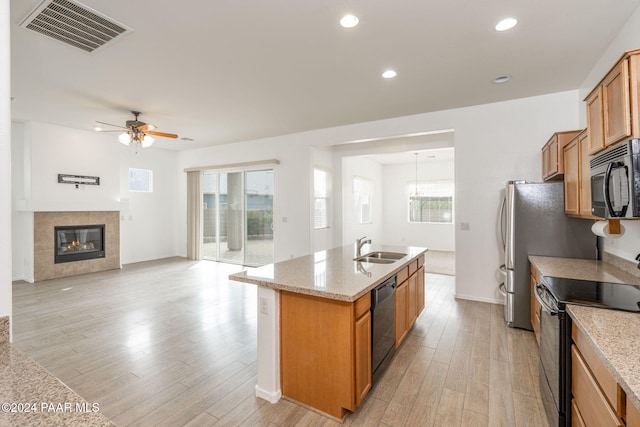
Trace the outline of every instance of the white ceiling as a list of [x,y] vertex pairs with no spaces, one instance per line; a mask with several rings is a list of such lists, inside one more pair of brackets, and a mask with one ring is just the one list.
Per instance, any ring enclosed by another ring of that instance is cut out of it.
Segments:
[[[158,139],[155,146],[178,150],[258,138],[575,89],[579,87],[640,0],[452,0],[448,1],[384,0],[234,0],[169,2],[164,0],[83,0],[84,4],[134,29],[134,33],[92,55],[17,26],[41,2],[37,0],[11,0],[12,90],[12,117],[17,120],[32,120],[91,130],[95,120],[124,125],[132,109],[144,112],[141,120],[158,125],[158,130],[196,139],[192,142]],[[519,18],[520,24],[509,32],[497,33],[492,27],[507,15]],[[338,19],[348,11],[360,16],[360,25],[350,30],[339,27]],[[508,84],[494,85],[490,80],[505,73],[514,76]],[[397,69],[397,79],[384,80],[379,75],[387,68]]]
[[453,162],[454,158],[454,148],[438,148],[440,149],[418,150],[403,152],[396,152],[381,154],[372,154],[361,156],[382,165],[409,164],[415,164],[416,160],[416,153],[418,163],[421,164],[437,162]]

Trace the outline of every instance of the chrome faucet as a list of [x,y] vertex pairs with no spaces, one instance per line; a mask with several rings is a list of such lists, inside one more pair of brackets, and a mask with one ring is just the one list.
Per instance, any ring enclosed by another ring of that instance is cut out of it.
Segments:
[[362,256],[361,255],[361,251],[362,247],[366,244],[371,244],[371,239],[367,239],[367,238],[368,237],[364,236],[362,238],[358,239],[356,239],[356,257]]

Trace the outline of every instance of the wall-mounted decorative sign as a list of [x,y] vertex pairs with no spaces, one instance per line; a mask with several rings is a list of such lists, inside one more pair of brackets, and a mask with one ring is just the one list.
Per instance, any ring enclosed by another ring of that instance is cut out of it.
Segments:
[[58,174],[58,183],[62,183],[80,185],[78,184],[87,185],[100,185],[100,178],[92,176],[83,176],[62,174]]

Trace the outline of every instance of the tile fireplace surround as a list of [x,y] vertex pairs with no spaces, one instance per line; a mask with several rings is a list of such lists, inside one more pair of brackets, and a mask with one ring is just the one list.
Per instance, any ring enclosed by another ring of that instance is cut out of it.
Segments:
[[[120,269],[120,224],[118,211],[72,211],[70,212],[34,212],[34,281],[39,281],[87,273],[116,269]],[[59,264],[54,264],[54,249],[55,243],[54,226],[90,225],[94,224],[105,224],[105,258],[78,261]]]

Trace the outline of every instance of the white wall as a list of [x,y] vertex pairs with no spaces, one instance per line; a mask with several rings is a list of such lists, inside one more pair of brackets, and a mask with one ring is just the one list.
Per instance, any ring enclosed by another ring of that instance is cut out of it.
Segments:
[[334,185],[339,185],[339,181],[334,180],[335,176],[333,164],[333,155],[332,150],[328,147],[312,147],[310,150],[312,168],[319,168],[327,171],[329,178],[329,192],[331,196],[329,199],[329,209],[328,228],[314,230],[313,226],[314,216],[313,196],[314,192],[313,174],[310,180],[310,210],[311,232],[311,242],[312,252],[328,249],[334,247],[333,232],[335,225],[335,221],[333,217],[333,207],[335,204],[333,192]]
[[[121,212],[121,263],[125,264],[175,256],[175,248],[176,232],[175,222],[181,207],[176,202],[179,191],[179,180],[176,175],[177,163],[177,157],[175,153],[167,150],[149,149],[138,149],[137,154],[128,147],[121,146],[119,162],[120,167],[119,186],[119,195],[128,201],[128,210]],[[135,192],[130,192],[128,188],[128,174],[129,168],[145,169],[153,171],[153,192],[149,193]]]
[[[22,280],[33,281],[33,213],[12,210],[12,272],[12,280]],[[24,123],[12,122],[11,136],[12,186],[12,200],[23,200],[27,198],[27,189],[30,193],[30,177],[25,177],[25,162],[29,156],[23,148],[23,143],[27,137],[27,127]]]
[[[626,51],[640,48],[640,8],[639,7],[630,18],[606,51],[599,60],[595,67],[591,70],[580,91],[580,100],[584,99],[621,56]],[[635,262],[636,255],[640,254],[640,221],[621,221],[626,230],[624,236],[617,240],[604,239],[604,250],[608,252],[628,260]],[[586,114],[584,105],[581,102],[582,122],[584,124]]]
[[12,263],[11,240],[11,113],[10,98],[11,94],[10,85],[10,25],[9,0],[0,0],[0,243],[0,316],[11,316],[12,310],[12,295],[11,272]]
[[[382,168],[380,164],[362,157],[344,157],[342,160],[342,172],[341,176],[342,180],[341,184],[342,188],[342,219],[343,223],[342,232],[342,244],[347,245],[355,242],[356,239],[366,236],[374,243],[382,244],[386,243],[383,239],[383,207],[385,202],[384,198]],[[355,206],[353,186],[354,177],[370,179],[373,183],[372,208],[372,222],[368,224],[361,224],[357,223],[355,215]]]
[[[126,148],[118,143],[113,135],[78,130],[65,127],[29,121],[30,132],[31,156],[30,160],[31,188],[30,199],[34,201],[45,201],[66,202],[72,204],[79,202],[108,201],[118,201],[120,197],[119,150]],[[74,185],[57,183],[59,173],[66,174],[100,177],[100,185],[84,185],[76,189]]]
[[[409,223],[408,218],[408,195],[406,189],[408,183],[415,183],[416,177],[415,164],[383,165],[383,191],[385,199],[384,205],[383,238],[384,244],[428,247],[430,250],[455,251],[455,224],[419,223]],[[455,180],[454,159],[448,161],[430,161],[418,164],[418,181],[443,180]]]

